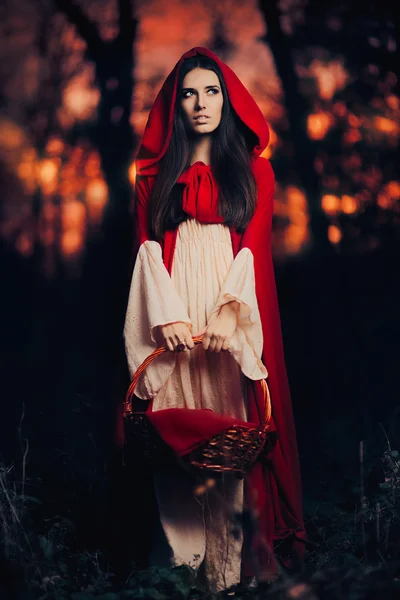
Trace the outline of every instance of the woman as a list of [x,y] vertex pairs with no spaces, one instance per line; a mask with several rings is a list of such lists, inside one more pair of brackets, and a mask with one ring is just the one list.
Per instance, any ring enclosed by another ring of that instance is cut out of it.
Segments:
[[[259,381],[267,377],[278,441],[266,461],[257,463],[243,481],[226,474],[207,496],[195,497],[190,478],[179,468],[156,472],[154,478],[161,523],[171,550],[172,565],[187,563],[202,568],[213,590],[221,590],[236,584],[245,577],[270,572],[273,565],[268,548],[284,543],[285,551],[302,554],[304,536],[299,469],[293,418],[285,366],[270,243],[273,204],[274,176],[269,162],[259,156],[269,142],[269,130],[261,111],[233,71],[212,52],[197,46],[184,54],[165,81],[152,107],[137,158],[136,200],[137,254],[130,290],[124,332],[126,353],[131,377],[143,360],[160,344],[170,350],[149,364],[134,392],[139,398],[150,399],[149,416],[165,439],[172,439],[182,451],[186,433],[170,432],[169,409],[205,410],[244,421],[260,422],[264,401]],[[240,529],[231,535],[231,512],[240,513],[245,505],[257,509],[259,534],[248,539]],[[202,344],[194,346],[192,336],[204,333]]]

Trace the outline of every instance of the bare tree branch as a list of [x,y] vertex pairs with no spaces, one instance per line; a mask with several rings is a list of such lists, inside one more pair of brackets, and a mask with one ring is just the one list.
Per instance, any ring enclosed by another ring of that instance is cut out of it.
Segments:
[[132,16],[132,0],[118,0],[119,28],[119,34],[118,39],[124,44],[131,46],[135,38],[137,24],[137,20]]
[[87,53],[89,59],[96,60],[100,49],[104,44],[99,35],[95,25],[82,10],[82,9],[71,0],[55,0],[55,5],[59,11],[63,13],[76,28],[78,33],[86,43],[87,47]]

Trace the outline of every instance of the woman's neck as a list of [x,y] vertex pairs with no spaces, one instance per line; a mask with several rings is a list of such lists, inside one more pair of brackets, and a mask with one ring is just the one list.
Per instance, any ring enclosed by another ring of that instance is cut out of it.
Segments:
[[201,135],[196,138],[193,142],[192,150],[191,163],[192,164],[198,161],[201,161],[208,165],[209,165],[211,161],[211,157],[212,135]]

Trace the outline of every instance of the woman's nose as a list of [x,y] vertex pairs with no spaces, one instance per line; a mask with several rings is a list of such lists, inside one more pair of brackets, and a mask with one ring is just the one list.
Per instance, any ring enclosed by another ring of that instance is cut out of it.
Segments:
[[205,100],[201,97],[199,96],[197,104],[197,108],[200,109],[204,109],[206,107],[205,102]]

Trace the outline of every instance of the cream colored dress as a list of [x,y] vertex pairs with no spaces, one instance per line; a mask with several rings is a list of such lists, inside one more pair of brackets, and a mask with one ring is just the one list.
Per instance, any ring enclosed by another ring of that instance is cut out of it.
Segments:
[[[131,378],[143,360],[157,347],[153,329],[160,325],[180,321],[190,324],[194,335],[208,325],[218,314],[220,307],[231,300],[237,300],[240,304],[237,329],[231,339],[229,350],[218,353],[205,351],[201,344],[184,353],[167,352],[154,360],[147,368],[138,383],[134,394],[141,398],[153,398],[153,411],[173,407],[182,407],[194,409],[206,408],[243,420],[247,420],[244,376],[257,380],[266,378],[268,374],[261,360],[263,337],[255,290],[253,255],[249,249],[243,248],[234,259],[229,228],[221,223],[203,224],[192,217],[179,225],[171,275],[164,266],[160,244],[154,241],[146,241],[140,246],[132,277],[124,330],[125,347]],[[218,591],[238,583],[240,579],[242,536],[241,529],[232,536],[232,514],[241,512],[243,507],[243,482],[230,475],[224,475],[209,492],[201,496],[195,496],[186,473],[179,468],[155,473],[154,480],[161,522],[172,553],[172,564],[176,566],[186,562],[197,569],[201,564],[212,589]]]

